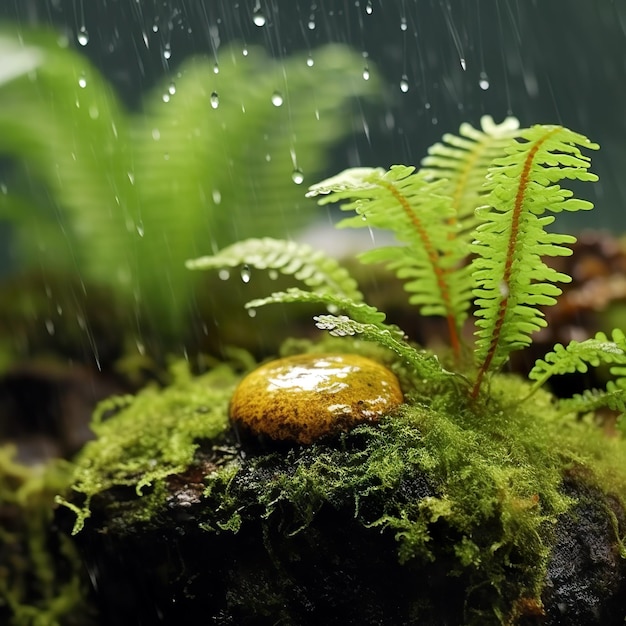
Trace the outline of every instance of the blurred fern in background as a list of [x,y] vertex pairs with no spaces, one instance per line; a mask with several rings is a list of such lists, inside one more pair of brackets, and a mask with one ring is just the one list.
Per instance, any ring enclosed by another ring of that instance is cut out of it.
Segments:
[[139,310],[149,311],[150,322],[165,334],[178,332],[189,307],[192,282],[198,277],[185,269],[184,261],[210,249],[215,251],[233,241],[251,236],[294,235],[315,213],[307,210],[301,182],[319,177],[332,144],[351,130],[350,105],[355,97],[372,95],[377,87],[374,75],[368,82],[362,79],[362,58],[343,46],[331,45],[318,49],[311,57],[295,56],[279,60],[269,58],[262,49],[249,49],[246,56],[237,46],[221,50],[219,67],[205,57],[190,58],[146,97],[142,112],[127,113],[97,69],[53,33],[4,31],[0,36],[3,65],[0,75],[0,154],[3,159],[3,182],[0,192],[0,219],[9,225],[12,255],[18,267],[67,272],[87,282],[102,283],[131,298]]

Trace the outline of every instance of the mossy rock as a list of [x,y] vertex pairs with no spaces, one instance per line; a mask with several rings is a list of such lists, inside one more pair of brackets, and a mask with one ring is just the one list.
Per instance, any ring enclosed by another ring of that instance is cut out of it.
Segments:
[[[442,389],[420,388],[387,354],[369,354],[396,368],[405,387],[406,404],[374,425],[361,425],[347,433],[306,445],[241,444],[227,422],[227,404],[240,375],[224,365],[196,378],[179,364],[172,386],[104,405],[94,426],[98,439],[87,445],[77,462],[70,507],[78,516],[75,537],[95,586],[103,624],[165,623],[258,624],[482,624],[622,624],[626,615],[626,562],[621,538],[625,535],[623,440],[609,437],[589,421],[558,417],[546,392],[523,401],[529,387],[517,379],[498,375],[491,380],[490,406],[476,407]],[[343,342],[346,351],[369,352],[360,342]],[[63,508],[57,518],[69,529],[75,519]]]

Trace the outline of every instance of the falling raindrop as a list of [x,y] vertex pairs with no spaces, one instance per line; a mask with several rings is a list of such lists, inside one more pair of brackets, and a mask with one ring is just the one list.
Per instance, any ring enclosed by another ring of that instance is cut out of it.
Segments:
[[88,32],[84,26],[81,26],[78,33],[77,38],[78,43],[82,46],[86,46],[89,42],[89,36]]
[[371,15],[373,11],[371,0],[368,0],[365,10],[368,15]]
[[277,270],[273,269],[270,269],[268,273],[270,280],[274,280],[278,279],[279,274]]
[[211,106],[213,109],[217,109],[219,105],[219,97],[217,93],[218,92],[212,92],[210,96],[210,102]]
[[229,279],[230,277],[230,271],[227,269],[222,269],[218,271],[218,276],[220,280],[225,281]]
[[219,205],[221,203],[221,199],[222,199],[221,193],[218,189],[214,189],[212,192],[212,198],[215,205]]
[[156,141],[158,141],[160,138],[160,133],[159,129],[155,128],[152,131],[152,138]]
[[272,104],[276,107],[281,107],[284,101],[283,97],[281,93],[277,91],[275,91],[272,95],[271,100]]
[[143,239],[145,232],[143,221],[140,220],[136,225],[136,230],[139,236]]
[[467,67],[466,61],[464,57],[460,57],[459,61],[462,69],[464,70],[462,71],[466,71]]
[[166,103],[170,101],[171,97],[169,93],[164,93],[162,96],[162,101]]
[[263,27],[266,23],[266,19],[265,15],[261,12],[260,8],[256,8],[253,15],[253,20],[254,24],[258,27]]
[[84,73],[79,77],[78,81],[79,87],[84,89],[87,85],[87,81],[85,76]]
[[401,31],[406,31],[408,26],[407,27],[407,22],[406,17],[401,17],[401,21],[400,26]]
[[168,92],[170,95],[174,95],[176,92],[176,86],[174,82],[171,82],[168,88]]
[[99,110],[97,106],[96,105],[92,105],[89,109],[89,115],[90,119],[95,120],[99,118]]
[[366,66],[363,71],[362,76],[365,81],[369,80],[370,76],[370,72],[368,67]]
[[307,59],[306,63],[308,67],[312,67],[314,64],[314,59],[309,55]]
[[159,28],[158,24],[155,23],[152,27],[152,31],[155,33],[157,33],[159,29]]
[[135,178],[134,173],[133,173],[129,171],[127,172],[127,176],[131,185],[134,185],[135,181]]
[[301,185],[304,180],[304,175],[301,169],[297,168],[293,170],[291,177],[293,182],[296,184]]
[[250,308],[249,307],[248,312],[249,317],[253,318],[256,317],[257,312],[256,309]]
[[49,319],[45,319],[45,326],[47,331],[49,335],[54,335],[55,331],[55,327],[53,321]]
[[403,74],[400,81],[400,89],[403,93],[407,93],[409,90],[409,85],[408,78],[405,73]]
[[246,264],[244,264],[241,269],[240,274],[240,275],[242,282],[246,284],[250,282],[251,276],[250,267]]
[[215,74],[219,74],[220,69],[219,68],[219,64],[216,62],[213,67],[213,73]]
[[481,72],[479,80],[479,85],[482,90],[485,90],[489,89],[490,85],[488,77],[485,72]]
[[245,57],[247,57],[249,52],[247,47],[244,47],[242,51],[242,55]]
[[308,22],[308,26],[309,30],[315,30],[316,26],[316,23],[312,14]]
[[165,60],[169,60],[171,57],[171,48],[169,43],[166,43],[163,52],[163,56]]

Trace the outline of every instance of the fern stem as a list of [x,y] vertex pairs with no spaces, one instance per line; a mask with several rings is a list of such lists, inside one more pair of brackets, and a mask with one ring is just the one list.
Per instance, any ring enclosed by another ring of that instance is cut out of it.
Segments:
[[460,358],[461,347],[454,312],[451,301],[450,292],[447,280],[446,271],[440,264],[440,257],[439,253],[432,243],[427,232],[418,216],[416,215],[406,197],[398,190],[396,186],[386,181],[379,181],[379,184],[387,189],[398,202],[418,234],[422,241],[433,270],[446,312],[446,316],[451,346],[456,360]]
[[536,141],[527,154],[520,177],[511,218],[511,229],[507,249],[503,274],[501,282],[502,299],[500,301],[490,345],[485,358],[478,372],[471,394],[471,398],[475,399],[478,395],[484,377],[488,370],[495,355],[501,335],[502,328],[509,305],[509,286],[515,255],[519,241],[519,226],[524,206],[525,195],[530,181],[530,173],[534,159],[541,145],[562,128],[558,126],[551,129],[542,137]]

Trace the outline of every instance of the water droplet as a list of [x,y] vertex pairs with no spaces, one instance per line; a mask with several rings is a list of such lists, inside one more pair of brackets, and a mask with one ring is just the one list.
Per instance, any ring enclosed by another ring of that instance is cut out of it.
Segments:
[[77,35],[77,40],[80,45],[84,47],[85,46],[89,43],[89,36],[88,32],[84,26],[82,26],[79,30],[78,34]]
[[160,138],[160,133],[159,129],[155,128],[152,131],[152,136],[153,140],[158,141]]
[[488,90],[490,86],[489,80],[487,75],[483,72],[481,72],[479,80],[479,85],[482,90]]
[[135,178],[134,173],[130,172],[127,172],[127,176],[131,185],[134,185],[135,181]]
[[171,57],[172,51],[171,53],[171,48],[169,43],[166,43],[163,52],[163,56],[165,60],[169,60]]
[[409,90],[409,85],[408,78],[406,75],[402,75],[400,83],[400,89],[403,93],[407,93]]
[[275,91],[272,95],[271,100],[272,104],[276,107],[278,107],[282,106],[283,102],[283,97],[281,93],[277,91]]
[[213,109],[217,109],[219,105],[219,97],[217,93],[218,92],[212,92],[210,96],[210,102],[211,106]]
[[229,279],[230,277],[230,271],[227,269],[222,269],[218,271],[218,276],[220,280],[225,281]]
[[55,327],[53,321],[49,319],[45,319],[45,326],[47,331],[49,335],[54,335],[55,331]]
[[222,199],[221,193],[218,189],[214,189],[212,192],[212,198],[215,205],[219,205],[221,203],[221,199]]
[[313,16],[310,18],[307,25],[309,30],[314,30],[316,27],[316,23]]
[[67,48],[69,45],[69,41],[68,37],[64,34],[61,34],[57,39],[57,45],[61,48]]
[[365,81],[369,80],[370,76],[370,72],[368,67],[366,66],[363,70],[362,76]]
[[248,312],[249,317],[253,318],[256,317],[257,313],[256,309],[250,308],[249,307]]
[[145,231],[143,221],[140,220],[136,225],[136,230],[139,236],[143,238],[145,233]]
[[213,67],[213,73],[215,74],[219,74],[220,70],[219,68],[219,64],[216,62]]
[[157,33],[159,29],[159,28],[158,24],[155,23],[152,27],[152,31],[155,33]]
[[81,74],[81,75],[78,80],[78,83],[79,87],[84,89],[87,85],[87,80],[84,74]]
[[368,15],[371,15],[373,11],[371,0],[368,0],[365,10]]
[[58,315],[61,316],[62,316],[63,312],[63,309],[61,305],[59,304],[57,304],[56,309]]
[[170,95],[174,95],[176,92],[176,86],[174,82],[171,82],[168,88],[168,92]]
[[246,284],[250,282],[251,276],[250,267],[247,265],[243,265],[240,272],[240,275],[242,282]]
[[256,9],[253,15],[253,20],[254,24],[258,27],[263,27],[266,23],[266,18],[264,14],[259,10],[261,9]]
[[304,175],[301,169],[297,168],[295,169],[294,169],[291,176],[292,180],[295,184],[301,184],[304,180]]
[[401,21],[400,26],[401,31],[406,31],[408,26],[407,25],[407,21],[405,17],[401,17]]
[[268,275],[271,280],[275,280],[278,279],[279,274],[277,270],[273,269],[271,269],[270,271],[269,269]]
[[424,108],[427,110],[429,110],[431,107],[431,103],[429,102],[425,102],[424,104]]
[[312,67],[314,64],[314,60],[311,55],[307,59],[306,63],[308,67]]
[[162,95],[162,99],[165,103],[169,102],[171,97],[169,93],[165,93]]
[[90,119],[95,120],[99,118],[99,110],[97,106],[96,105],[92,105],[89,109],[89,115]]
[[244,47],[242,51],[242,55],[245,57],[247,57],[249,52],[247,48],[248,47]]
[[466,71],[467,67],[466,61],[464,57],[462,57],[459,59],[461,67],[464,70],[462,71]]

